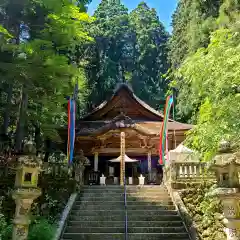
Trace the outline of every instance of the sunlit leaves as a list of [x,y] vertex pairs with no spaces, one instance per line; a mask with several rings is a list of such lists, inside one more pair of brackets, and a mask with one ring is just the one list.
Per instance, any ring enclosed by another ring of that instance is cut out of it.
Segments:
[[7,39],[9,39],[13,37],[7,30],[8,29],[5,29],[1,24],[0,27],[0,40],[2,40],[2,38]]
[[208,48],[199,50],[196,54],[188,58],[180,69],[179,73],[183,80],[179,86],[180,87],[179,104],[181,109],[186,105],[190,105],[194,110],[198,105],[197,118],[197,123],[196,127],[190,135],[189,138],[191,145],[205,154],[205,158],[210,158],[217,148],[219,142],[223,139],[230,140],[239,144],[240,124],[238,120],[240,117],[240,101],[239,94],[236,90],[236,86],[240,86],[240,44],[239,37],[233,34],[230,29],[220,29],[213,34]]

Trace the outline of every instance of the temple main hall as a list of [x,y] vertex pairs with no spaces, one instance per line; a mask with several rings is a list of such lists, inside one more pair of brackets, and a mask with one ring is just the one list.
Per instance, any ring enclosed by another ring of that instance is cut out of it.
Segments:
[[[127,84],[121,83],[114,92],[112,96],[109,100],[102,103],[91,112],[76,122],[76,131],[75,152],[82,150],[84,154],[90,161],[90,165],[85,169],[84,178],[85,184],[99,184],[100,176],[106,176],[106,184],[119,184],[120,174],[120,136],[123,131],[125,135],[125,174],[128,184],[138,184],[138,177],[141,175],[145,177],[146,184],[160,184],[162,177],[162,167],[158,164],[159,154],[159,139],[160,131],[164,115],[157,111],[138,98]],[[185,140],[185,133],[192,128],[192,125],[180,123],[170,119],[168,122],[168,149],[172,150]]]

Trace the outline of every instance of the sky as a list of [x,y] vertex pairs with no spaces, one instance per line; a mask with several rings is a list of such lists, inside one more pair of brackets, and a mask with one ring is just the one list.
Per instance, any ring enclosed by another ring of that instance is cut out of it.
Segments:
[[[177,0],[145,0],[149,7],[154,8],[157,10],[159,17],[161,21],[164,25],[165,26],[167,31],[171,32],[172,28],[171,27],[171,18],[172,14],[176,8],[177,4]],[[122,2],[130,11],[137,7],[138,4],[144,0],[122,0]],[[88,10],[91,15],[93,14],[101,0],[92,0],[92,2],[89,6],[89,8]]]

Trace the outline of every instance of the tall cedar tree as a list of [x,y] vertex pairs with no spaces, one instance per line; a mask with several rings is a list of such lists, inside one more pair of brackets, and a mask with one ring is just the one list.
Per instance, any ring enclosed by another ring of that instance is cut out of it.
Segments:
[[178,68],[188,55],[193,53],[200,47],[206,47],[210,40],[210,34],[216,27],[215,21],[218,16],[220,7],[223,1],[224,0],[208,0],[204,1],[194,0],[180,0],[174,13],[172,17],[172,21],[173,31],[171,39],[169,44],[170,52],[169,56],[173,68]]
[[168,40],[168,34],[165,29],[162,23],[160,22],[155,9],[151,9],[143,2],[138,5],[138,7],[130,13],[130,21],[132,30],[135,36],[133,62],[134,60],[134,67],[133,71],[131,75],[131,81],[133,88],[138,96],[149,104],[158,109],[160,102],[164,99],[168,85],[164,76],[168,70],[169,67],[167,58],[168,52],[167,44]]
[[112,94],[114,88],[116,87],[117,83],[124,81],[124,74],[131,68],[133,44],[131,38],[131,33],[129,25],[128,10],[118,1],[102,0],[94,14],[95,21],[92,25],[91,31],[95,41],[89,48],[89,57],[90,55],[88,70],[88,88],[90,89],[89,104],[93,107],[100,103]]
[[7,41],[1,41],[1,59],[0,70],[4,76],[0,83],[2,100],[1,105],[1,112],[2,136],[7,134],[11,137],[15,136],[14,148],[16,152],[21,151],[22,146],[22,142],[29,134],[33,135],[33,130],[36,128],[35,134],[53,138],[56,136],[56,128],[65,123],[66,111],[63,106],[66,96],[72,92],[74,83],[78,81],[83,87],[84,75],[81,65],[71,64],[71,56],[75,54],[75,50],[78,45],[82,45],[91,40],[86,30],[86,26],[91,20],[89,16],[78,8],[76,3],[65,0],[61,0],[62,5],[56,0],[29,0],[17,1],[7,0],[1,7],[1,32],[9,32]]
[[164,98],[164,94],[167,87],[167,84],[163,76],[167,71],[168,67],[167,56],[168,52],[167,45],[168,35],[159,19],[155,10],[148,7],[146,3],[142,3],[134,10],[129,15],[126,8],[118,1],[103,0],[94,14],[96,19],[92,26],[91,31],[95,41],[89,48],[89,53],[88,80],[88,84],[90,91],[89,104],[93,107],[100,103],[111,95],[119,82],[128,82],[132,87],[136,94],[145,101],[154,107],[158,107],[160,103],[160,99]]

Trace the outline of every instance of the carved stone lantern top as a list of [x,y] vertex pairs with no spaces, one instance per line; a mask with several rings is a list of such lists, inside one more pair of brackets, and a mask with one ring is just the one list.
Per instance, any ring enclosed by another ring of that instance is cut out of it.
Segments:
[[238,152],[234,152],[232,147],[231,146],[230,142],[226,141],[221,141],[219,145],[219,147],[217,155],[213,158],[213,162],[210,164],[214,167],[221,168],[229,168],[229,165],[233,164],[234,165],[239,168],[240,164],[240,153]]
[[23,153],[19,158],[18,161],[18,167],[25,166],[25,167],[36,168],[37,166],[39,169],[42,163],[42,160],[38,157],[36,155],[36,149],[35,145],[33,141],[28,141],[24,144]]
[[231,147],[230,143],[226,141],[222,141],[220,144],[218,154],[214,157],[212,162],[210,164],[210,169],[214,171],[216,175],[218,182],[219,187],[233,188],[237,188],[240,186],[239,181],[238,174],[240,170],[240,152],[233,152],[233,150]]
[[79,164],[83,166],[89,166],[90,164],[90,162],[88,158],[84,156],[83,150],[80,150],[76,155],[74,159],[75,160],[75,164]]
[[36,149],[34,144],[33,141],[26,141],[23,150],[23,154],[19,156],[15,166],[12,168],[16,169],[15,186],[14,196],[16,197],[20,197],[21,198],[25,194],[30,197],[29,192],[34,190],[32,189],[36,189],[33,191],[37,191],[37,194],[40,194],[39,190],[35,190],[37,189],[38,179],[39,175],[42,170],[41,171],[41,166],[42,162],[40,158],[36,156]]
[[24,144],[23,153],[27,155],[36,155],[36,148],[34,142],[31,140],[28,141]]

